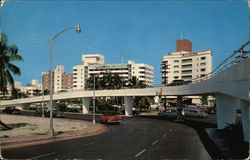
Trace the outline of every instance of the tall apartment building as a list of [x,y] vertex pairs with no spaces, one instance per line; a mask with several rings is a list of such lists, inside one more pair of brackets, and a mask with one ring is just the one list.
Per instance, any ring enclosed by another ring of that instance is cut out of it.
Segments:
[[89,66],[89,75],[93,75],[93,74],[101,76],[101,77],[106,74],[116,74],[120,76],[124,81],[129,79],[133,77],[134,76],[138,78],[138,80],[144,83],[148,86],[153,86],[154,79],[153,81],[154,73],[154,69],[152,66],[145,64],[136,64],[136,63],[132,61],[128,61],[128,63],[126,64],[105,64],[93,65]]
[[109,73],[113,74],[117,74],[124,79],[124,81],[129,79],[133,77],[131,76],[136,76],[139,80],[140,81],[144,82],[147,86],[153,86],[154,69],[152,66],[145,64],[136,64],[136,63],[132,61],[128,61],[128,63],[126,64],[104,64],[104,56],[99,54],[89,54],[87,55],[82,55],[82,63],[77,65],[73,67],[73,89],[84,89],[88,80],[89,76],[94,74],[99,76],[103,76],[105,74]]
[[[56,94],[58,91],[72,89],[73,87],[73,74],[71,73],[65,73],[64,70],[64,66],[60,65],[58,65],[52,75],[53,90]],[[50,74],[47,72],[43,72],[42,75],[42,82],[43,90],[50,90]]]
[[166,85],[166,84],[170,83],[174,80],[181,80],[190,81],[195,78],[202,76],[204,76],[209,73],[212,72],[212,50],[192,51],[192,43],[188,40],[177,40],[176,45],[176,51],[171,53],[172,54],[162,56],[162,84]]
[[77,65],[73,67],[73,89],[84,89],[87,82],[89,76],[88,67],[92,65],[104,64],[104,56],[100,54],[90,54],[86,55],[82,55],[82,63]]

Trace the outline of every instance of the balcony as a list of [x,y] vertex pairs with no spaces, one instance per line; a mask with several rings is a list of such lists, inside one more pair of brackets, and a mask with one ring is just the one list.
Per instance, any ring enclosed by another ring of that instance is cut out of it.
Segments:
[[192,64],[185,64],[187,65],[182,65],[182,69],[188,69],[192,68]]
[[182,70],[182,72],[180,73],[185,74],[192,74],[192,70]]
[[192,63],[192,59],[188,58],[190,59],[184,59],[183,58],[182,63]]

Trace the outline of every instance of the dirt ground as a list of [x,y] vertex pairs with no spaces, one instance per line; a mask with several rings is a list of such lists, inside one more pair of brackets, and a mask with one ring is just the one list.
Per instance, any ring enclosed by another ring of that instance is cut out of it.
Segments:
[[[4,138],[23,137],[29,137],[37,135],[44,135],[48,133],[49,127],[49,118],[36,117],[17,115],[12,115],[0,114],[0,117],[1,121],[8,125],[8,126],[12,128],[11,130],[4,130],[1,126],[0,129],[0,138]],[[88,128],[88,123],[83,121],[77,120],[62,119],[58,118],[53,118],[53,125],[54,131],[58,133],[62,133],[76,131],[81,131]]]

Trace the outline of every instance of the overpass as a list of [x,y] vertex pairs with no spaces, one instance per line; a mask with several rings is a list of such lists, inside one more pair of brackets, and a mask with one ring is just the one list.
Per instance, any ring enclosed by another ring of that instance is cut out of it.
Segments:
[[[58,93],[53,95],[53,101],[59,100],[77,98],[81,98],[83,105],[83,112],[87,113],[90,105],[90,101],[95,93],[95,97],[124,97],[125,103],[125,115],[132,115],[133,97],[138,96],[177,96],[204,95],[211,94],[215,95],[216,99],[217,115],[217,123],[219,130],[225,127],[226,123],[235,123],[235,117],[236,109],[241,109],[242,113],[242,120],[244,136],[244,140],[247,141],[249,140],[249,121],[250,113],[249,115],[250,101],[249,97],[250,95],[249,89],[250,83],[250,63],[249,50],[245,54],[243,51],[244,46],[240,49],[236,51],[224,61],[211,73],[204,77],[200,77],[192,80],[192,84],[177,86],[165,86],[148,88],[134,89],[101,90],[78,90],[70,92]],[[37,97],[0,101],[0,107],[4,107],[10,105],[14,105],[36,103],[38,102],[49,101],[49,96],[37,96]],[[237,55],[238,52],[241,55]],[[178,109],[178,103],[177,106]]]

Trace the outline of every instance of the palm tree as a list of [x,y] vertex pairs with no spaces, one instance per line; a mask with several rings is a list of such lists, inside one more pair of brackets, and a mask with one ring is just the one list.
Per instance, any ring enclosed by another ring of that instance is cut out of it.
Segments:
[[44,96],[45,95],[49,95],[50,94],[50,90],[46,89],[43,91]]
[[140,82],[139,79],[137,77],[133,76],[132,78],[128,80],[127,86],[130,88],[145,88],[146,87],[145,82],[144,84],[141,80]]
[[8,42],[7,36],[3,33],[1,31],[1,35],[0,40],[1,38],[0,45],[0,91],[4,96],[7,92],[7,86],[10,85],[12,90],[12,93],[15,93],[14,78],[13,80],[12,74],[20,76],[21,74],[20,70],[17,66],[12,63],[15,61],[23,61],[23,60],[22,56],[17,54],[18,50],[17,46],[15,45],[8,46],[7,42]]
[[41,94],[41,90],[40,89],[37,89],[33,90],[33,95],[36,96],[40,96]]

